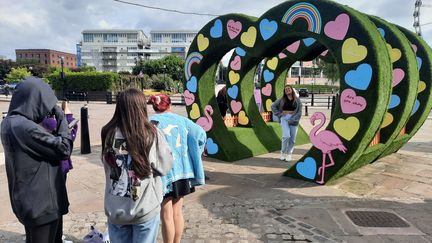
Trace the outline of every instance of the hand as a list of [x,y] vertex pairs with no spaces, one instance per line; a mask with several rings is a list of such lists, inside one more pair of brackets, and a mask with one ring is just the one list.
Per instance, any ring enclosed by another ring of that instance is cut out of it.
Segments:
[[63,111],[59,106],[55,105],[52,110],[52,114],[55,115],[56,119],[59,121],[63,120],[64,118],[64,113]]

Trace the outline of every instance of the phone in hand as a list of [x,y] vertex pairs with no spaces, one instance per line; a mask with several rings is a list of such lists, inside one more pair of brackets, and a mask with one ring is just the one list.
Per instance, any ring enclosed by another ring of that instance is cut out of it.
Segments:
[[68,128],[71,129],[79,122],[79,119],[75,119],[68,124]]

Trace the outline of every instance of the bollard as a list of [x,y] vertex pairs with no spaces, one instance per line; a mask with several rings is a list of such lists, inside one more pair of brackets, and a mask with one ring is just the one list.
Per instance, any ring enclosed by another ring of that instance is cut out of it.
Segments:
[[88,109],[86,103],[81,109],[81,154],[87,154],[91,153],[90,142],[89,135],[88,116]]
[[308,106],[306,104],[305,109],[305,116],[308,116]]
[[331,115],[332,117],[335,108],[336,98],[336,96],[334,96],[332,98],[331,111]]
[[329,95],[328,98],[327,109],[330,109],[330,106],[331,102],[330,104],[331,100],[330,102],[331,99]]
[[311,96],[311,106],[314,106],[314,93],[312,93]]

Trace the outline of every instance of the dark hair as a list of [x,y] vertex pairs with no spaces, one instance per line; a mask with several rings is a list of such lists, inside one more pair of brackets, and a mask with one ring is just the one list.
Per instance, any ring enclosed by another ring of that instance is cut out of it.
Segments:
[[148,100],[148,104],[152,104],[153,108],[156,112],[163,112],[167,110],[170,106],[171,104],[171,100],[169,96],[165,94],[157,94],[159,95],[154,95],[150,96]]
[[148,177],[151,173],[151,168],[149,160],[149,153],[155,139],[157,139],[157,132],[156,128],[148,119],[145,95],[137,89],[133,88],[129,88],[120,93],[118,97],[115,112],[112,118],[102,129],[101,135],[102,141],[102,153],[104,154],[108,152],[112,144],[116,128],[120,129],[127,143],[127,149],[132,158],[132,169],[139,178]]

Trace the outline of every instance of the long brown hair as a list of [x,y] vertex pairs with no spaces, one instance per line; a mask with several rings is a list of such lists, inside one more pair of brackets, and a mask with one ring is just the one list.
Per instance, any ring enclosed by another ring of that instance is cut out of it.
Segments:
[[280,110],[282,110],[284,105],[284,104],[289,102],[289,99],[285,92],[285,88],[288,87],[290,87],[292,91],[292,97],[294,102],[292,103],[296,103],[298,102],[298,98],[296,93],[294,89],[291,85],[287,84],[284,87],[283,94],[280,104]]
[[116,128],[120,129],[127,143],[127,149],[132,158],[132,169],[139,178],[148,177],[151,173],[151,168],[149,160],[149,153],[155,139],[157,139],[157,133],[156,128],[148,119],[146,101],[145,95],[137,89],[129,88],[120,93],[118,97],[115,112],[112,118],[102,129],[101,135],[102,141],[102,153],[104,154],[111,148]]

